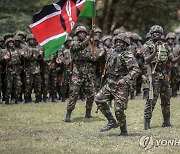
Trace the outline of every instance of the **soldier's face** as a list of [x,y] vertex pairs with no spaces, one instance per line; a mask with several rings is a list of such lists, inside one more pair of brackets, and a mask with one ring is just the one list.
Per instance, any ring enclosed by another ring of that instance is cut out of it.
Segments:
[[29,44],[33,46],[36,46],[37,45],[37,41],[34,39],[29,39]]
[[95,40],[95,46],[98,46],[100,42],[97,40]]
[[158,32],[154,32],[151,36],[154,41],[162,40],[161,39],[162,34]]
[[124,41],[120,40],[116,40],[114,45],[115,49],[119,50],[127,48],[126,47],[126,43]]
[[110,46],[111,44],[111,40],[110,39],[106,39],[104,43],[106,46]]
[[71,46],[72,42],[71,40],[67,41],[66,42],[66,46],[69,47]]
[[87,32],[81,31],[79,32],[78,33],[78,38],[83,41],[85,39],[87,34],[85,33]]
[[9,41],[7,44],[7,47],[12,49],[16,46],[14,46],[14,42],[13,41]]
[[20,46],[20,41],[16,40],[15,41],[15,46]]
[[173,38],[169,38],[168,40],[167,38],[167,42],[169,45],[173,45],[175,42],[175,40]]

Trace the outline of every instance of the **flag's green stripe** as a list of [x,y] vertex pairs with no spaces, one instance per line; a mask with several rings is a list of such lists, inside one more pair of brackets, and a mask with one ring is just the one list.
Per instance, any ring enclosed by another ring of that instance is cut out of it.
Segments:
[[95,2],[90,1],[86,1],[81,12],[79,16],[82,17],[95,17],[96,15],[96,11]]
[[51,55],[59,50],[64,43],[66,39],[66,35],[63,36],[59,38],[55,39],[54,39],[50,41],[44,45],[43,44],[43,48],[45,49],[45,58],[48,59]]

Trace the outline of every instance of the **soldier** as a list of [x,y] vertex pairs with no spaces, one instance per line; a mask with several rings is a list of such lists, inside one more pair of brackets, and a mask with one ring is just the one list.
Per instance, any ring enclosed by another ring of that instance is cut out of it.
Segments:
[[[107,70],[107,74],[108,76],[106,85],[99,91],[95,98],[95,101],[99,109],[107,119],[108,120],[108,124],[99,131],[103,132],[108,131],[113,128],[117,128],[119,124],[121,132],[120,135],[124,136],[128,135],[127,129],[126,126],[126,117],[124,112],[127,108],[128,98],[129,87],[136,79],[137,78],[140,71],[137,63],[134,56],[131,52],[127,50],[129,45],[130,45],[130,41],[128,37],[123,34],[119,34],[113,38],[114,47],[109,54],[107,58],[106,66]],[[114,105],[116,118],[118,122],[118,125],[112,114],[107,103],[107,102],[112,100],[113,98],[114,100]]]
[[162,127],[171,127],[170,120],[170,96],[171,98],[170,90],[170,86],[169,82],[167,78],[166,68],[166,64],[168,60],[174,63],[180,60],[180,56],[176,57],[174,57],[171,51],[169,51],[167,44],[162,42],[161,38],[163,34],[163,29],[160,25],[155,25],[150,28],[150,32],[152,40],[147,41],[144,45],[144,53],[145,61],[148,67],[149,83],[149,95],[147,99],[146,106],[144,112],[144,116],[145,120],[144,127],[145,130],[150,129],[150,122],[154,108],[158,98],[160,92],[161,103],[161,107],[164,120]]
[[42,79],[43,79],[42,83],[42,87],[43,101],[46,102],[47,102],[47,97],[49,91],[50,98],[52,98],[51,102],[57,102],[57,79],[56,60],[57,54],[53,54],[53,56],[52,54],[48,60],[44,59],[43,58],[42,64],[44,65],[41,65],[42,71]]
[[36,99],[35,102],[38,103],[40,102],[41,96],[41,83],[40,66],[41,61],[42,63],[43,56],[43,52],[42,48],[39,47],[37,42],[34,37],[33,34],[29,34],[27,38],[28,45],[28,52],[25,53],[24,57],[26,61],[25,76],[26,76],[25,91],[25,103],[27,103],[31,102],[31,97],[32,89],[34,88],[35,95]]
[[81,86],[84,85],[84,90],[86,94],[87,98],[86,103],[86,111],[85,118],[91,118],[91,111],[94,99],[94,89],[91,72],[93,72],[93,60],[91,50],[91,45],[90,40],[92,36],[92,33],[89,37],[87,31],[87,30],[84,26],[78,26],[75,30],[75,36],[76,34],[78,40],[73,42],[73,44],[70,50],[73,55],[73,66],[72,81],[70,89],[70,95],[69,102],[67,105],[67,112],[65,120],[65,122],[69,122],[71,121],[70,117],[72,112],[74,109],[79,95],[79,91]]
[[20,53],[16,50],[15,51],[15,46],[14,39],[12,38],[8,38],[5,43],[7,47],[7,50],[3,57],[4,60],[5,58],[6,66],[6,81],[7,85],[6,90],[6,94],[5,96],[6,100],[5,104],[9,104],[10,102],[10,97],[12,93],[14,93],[15,101],[16,105],[17,103],[18,105],[19,99],[21,88],[21,84],[22,86],[20,75],[21,71],[21,67],[20,66],[21,62],[20,57],[21,57]]
[[63,70],[61,71],[63,71],[61,75],[60,74],[60,79],[59,83],[60,81],[61,96],[62,102],[65,102],[65,99],[69,97],[69,87],[71,75],[71,64],[72,60],[71,57],[70,48],[72,44],[72,40],[73,41],[71,36],[68,36],[68,37],[64,45],[60,50],[58,53],[58,57],[61,62]]
[[18,36],[20,36],[21,40],[21,42],[22,44],[27,46],[26,40],[26,36],[25,32],[21,31],[19,31],[15,34]]
[[[24,70],[26,66],[25,62],[21,57],[21,73],[20,73],[22,85],[21,90],[19,101],[23,102],[21,101],[23,101],[22,96],[24,92],[25,88],[25,74]],[[23,50],[23,52],[27,52],[27,46],[25,46],[22,42],[22,40],[20,36],[19,35],[15,35],[17,36],[14,36],[15,46],[15,48],[20,54]]]
[[100,28],[96,28],[94,31],[94,35],[98,37],[100,40],[102,37],[102,30]]
[[[179,78],[178,77],[178,63],[174,63],[176,64],[169,64],[172,66],[169,66],[171,71],[169,71],[169,72],[171,76],[170,80],[171,82],[172,93],[172,97],[177,97],[177,87]],[[170,33],[167,34],[166,39],[168,45],[170,49],[174,55],[175,56],[179,55],[178,54],[175,50],[175,42],[176,38],[175,33],[170,32]]]
[[[148,83],[149,83],[147,71],[147,67],[145,62],[144,65],[142,69],[142,77],[143,81],[142,85],[143,89],[143,99],[147,99],[148,95],[149,87]],[[151,34],[148,32],[146,35],[146,41],[149,41],[151,38]]]

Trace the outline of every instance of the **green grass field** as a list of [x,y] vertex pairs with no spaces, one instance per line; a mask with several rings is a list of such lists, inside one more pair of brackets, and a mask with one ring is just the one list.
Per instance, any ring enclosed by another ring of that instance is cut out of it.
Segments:
[[93,118],[89,120],[84,118],[85,110],[85,106],[84,102],[79,101],[72,115],[72,123],[67,123],[63,122],[66,112],[66,103],[41,103],[37,104],[33,103],[29,104],[9,105],[0,104],[0,154],[9,154],[16,153],[14,154],[43,153],[61,153],[65,154],[68,153],[75,154],[73,153],[81,154],[88,153],[109,154],[107,153],[116,154],[125,153],[129,154],[150,153],[155,153],[162,154],[169,153],[178,154],[180,150],[180,146],[154,146],[145,152],[139,145],[139,141],[142,136],[147,136],[152,135],[153,139],[157,139],[166,140],[171,139],[180,140],[180,98],[171,99],[171,116],[172,114],[171,122],[174,128],[162,128],[162,116],[160,107],[160,103],[159,99],[155,108],[151,124],[152,129],[148,131],[143,130],[143,113],[145,104],[145,100],[137,99],[129,102],[128,108],[126,112],[127,118],[127,124],[129,135],[128,137],[122,137],[118,136],[120,132],[119,128],[101,134],[98,129],[107,124],[107,122],[100,112],[95,114],[96,106],[94,103],[92,114]]

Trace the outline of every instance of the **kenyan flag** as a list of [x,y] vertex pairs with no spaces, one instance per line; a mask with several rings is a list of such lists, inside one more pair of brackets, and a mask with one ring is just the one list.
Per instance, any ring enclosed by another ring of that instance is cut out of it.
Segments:
[[30,25],[29,26],[37,41],[45,50],[45,58],[49,58],[51,55],[59,50],[66,40],[67,36],[71,31],[73,28],[84,5],[85,1],[86,0],[61,0],[56,3],[44,6],[40,11],[33,15],[33,17]]
[[95,0],[86,0],[85,4],[84,5],[83,9],[80,14],[79,16],[82,17],[91,17],[91,18],[96,16],[96,5]]

